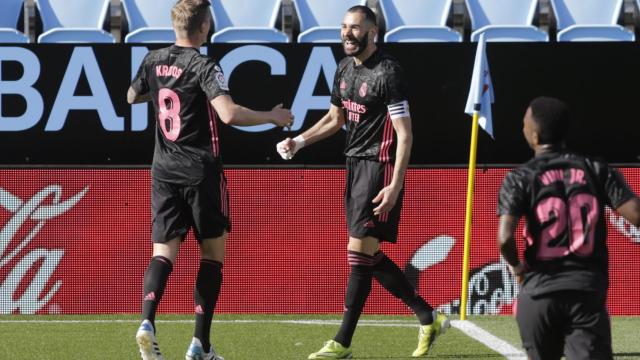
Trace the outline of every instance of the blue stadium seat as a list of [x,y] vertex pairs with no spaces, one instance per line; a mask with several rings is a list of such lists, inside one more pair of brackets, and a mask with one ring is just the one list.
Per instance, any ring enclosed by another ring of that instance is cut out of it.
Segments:
[[211,0],[215,31],[210,42],[229,42],[233,43],[256,42],[265,42],[284,43],[289,42],[288,36],[275,28],[278,14],[281,6],[282,0]]
[[548,34],[544,32],[532,25],[538,2],[537,0],[465,0],[471,18],[472,28],[471,41],[478,41],[480,34],[484,33],[486,41],[499,42],[521,42],[534,41],[545,42],[549,40]]
[[387,30],[384,38],[385,42],[458,42],[462,41],[462,36],[457,32],[446,26],[446,22],[450,12],[452,4],[452,0],[424,0],[420,1],[412,0],[380,0],[381,9],[386,22]]
[[340,34],[341,24],[346,11],[351,7],[357,5],[365,5],[367,0],[293,0],[300,24],[300,33],[298,37],[298,42],[303,43],[337,43],[341,42]]
[[129,43],[173,43],[176,39],[171,20],[171,10],[175,3],[173,0],[121,0],[125,14],[129,29],[129,33],[125,36],[124,42]]
[[38,38],[38,43],[114,43],[115,39],[112,35],[102,29],[109,14],[110,0],[35,0],[43,25],[43,32]]
[[23,0],[3,0],[2,9],[0,12],[0,43],[29,43],[29,37],[17,30],[17,25],[23,5]]
[[634,41],[635,37],[632,32],[617,24],[618,19],[623,5],[623,0],[551,0],[557,23],[558,32],[557,37],[557,41]]

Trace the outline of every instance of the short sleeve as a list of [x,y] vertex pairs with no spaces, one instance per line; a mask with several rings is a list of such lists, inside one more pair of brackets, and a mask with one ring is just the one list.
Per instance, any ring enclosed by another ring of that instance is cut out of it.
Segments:
[[342,100],[340,90],[340,81],[343,67],[343,62],[340,62],[337,70],[334,75],[333,85],[330,99],[330,103],[338,107],[342,107]]
[[516,171],[512,171],[507,174],[503,180],[499,193],[497,215],[509,215],[520,216],[526,213],[527,209],[527,188],[522,174]]
[[149,92],[149,88],[147,76],[147,72],[148,58],[150,53],[147,53],[140,66],[135,77],[134,78],[131,84],[131,88],[139,94],[143,95]]
[[382,87],[384,92],[384,101],[387,106],[402,103],[408,101],[408,86],[403,69],[397,63],[393,63],[386,71],[384,75]]
[[209,58],[206,62],[200,74],[200,86],[206,95],[208,100],[211,100],[221,95],[229,95],[229,89],[225,77],[221,68],[215,61]]
[[607,176],[605,182],[604,189],[609,202],[612,208],[616,209],[622,205],[627,201],[634,197],[634,193],[630,188],[623,176],[615,169],[607,167]]

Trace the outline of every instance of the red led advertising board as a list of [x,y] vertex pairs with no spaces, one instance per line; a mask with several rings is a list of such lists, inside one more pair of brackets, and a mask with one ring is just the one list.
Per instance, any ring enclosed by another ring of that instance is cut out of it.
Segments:
[[[0,313],[51,314],[138,313],[141,304],[143,275],[151,254],[150,229],[150,178],[148,170],[28,169],[0,169]],[[233,228],[228,240],[222,292],[216,311],[224,313],[341,313],[349,268],[346,259],[347,235],[343,209],[344,171],[339,169],[227,169]],[[460,292],[467,176],[467,169],[410,169],[408,173],[398,244],[383,244],[382,248],[407,274],[422,296],[440,310],[458,312]],[[498,252],[495,239],[497,227],[496,206],[499,185],[508,168],[477,171],[472,230],[469,313],[509,314],[517,288]],[[640,305],[634,300],[640,296],[640,232],[607,209],[611,276],[608,304],[611,314],[640,315]],[[193,308],[192,292],[198,263],[197,244],[190,233],[182,247],[160,307],[164,313],[191,313]],[[408,314],[406,307],[375,283],[364,312],[382,314]],[[621,169],[636,192],[640,190],[639,169]]]

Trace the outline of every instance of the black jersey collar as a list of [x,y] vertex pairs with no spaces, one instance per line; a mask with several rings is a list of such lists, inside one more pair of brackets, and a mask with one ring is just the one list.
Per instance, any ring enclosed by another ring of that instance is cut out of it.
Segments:
[[551,155],[560,153],[566,150],[565,146],[561,144],[549,144],[549,145],[540,150],[535,156],[536,157],[545,157]]
[[355,67],[356,68],[369,67],[367,66],[374,62],[377,57],[378,57],[380,53],[380,49],[379,48],[375,48],[377,49],[364,61],[360,64],[356,64]]
[[185,47],[174,44],[172,44],[171,47],[171,51],[174,52],[182,52],[190,50],[194,50],[198,52],[200,51],[196,48],[192,47]]

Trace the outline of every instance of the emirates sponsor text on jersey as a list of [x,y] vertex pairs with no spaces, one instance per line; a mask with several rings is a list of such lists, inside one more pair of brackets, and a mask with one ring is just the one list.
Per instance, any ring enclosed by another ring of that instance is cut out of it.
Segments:
[[343,107],[348,111],[348,120],[350,121],[359,122],[360,118],[360,114],[366,114],[367,110],[366,106],[350,100],[348,99],[343,99],[342,102]]

